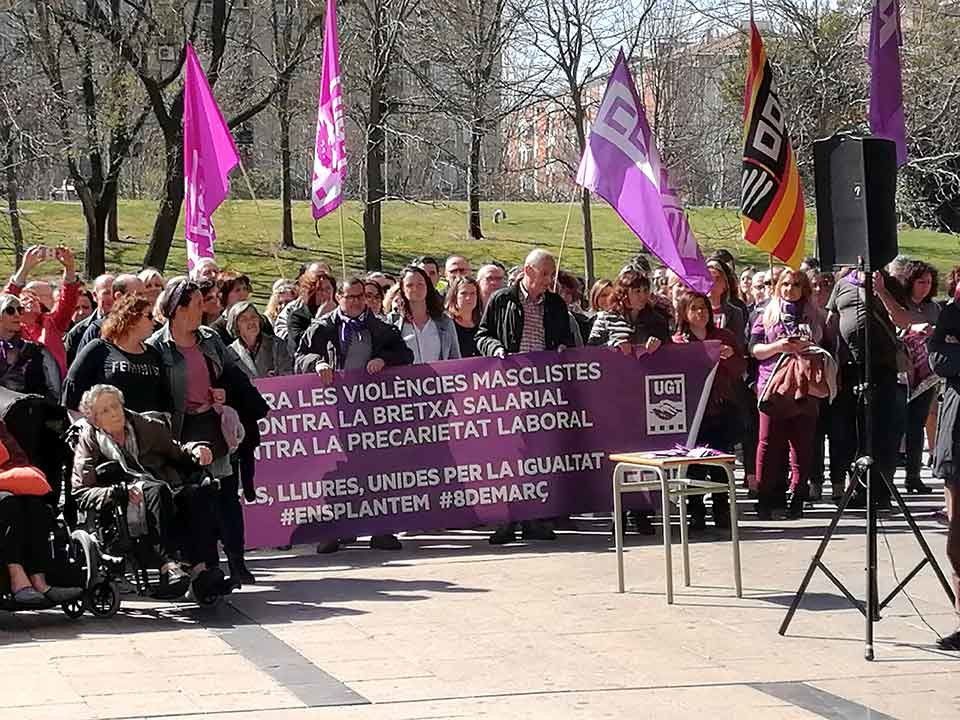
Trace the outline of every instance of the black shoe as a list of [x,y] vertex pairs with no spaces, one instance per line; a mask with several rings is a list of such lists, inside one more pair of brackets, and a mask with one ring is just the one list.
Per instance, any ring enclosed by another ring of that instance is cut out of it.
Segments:
[[556,539],[556,535],[552,529],[548,526],[538,522],[532,522],[524,525],[521,532],[522,539],[527,540],[539,540],[548,541]]
[[568,516],[562,516],[553,519],[553,524],[555,529],[567,531],[576,531],[578,528],[577,523]]
[[799,519],[803,517],[803,505],[804,501],[802,492],[796,492],[790,497],[786,513],[786,517],[791,520],[795,519]]
[[914,478],[912,479],[907,479],[905,484],[907,492],[922,495],[928,495],[933,493],[933,491],[929,486],[925,485],[920,478]]
[[204,603],[209,602],[217,596],[225,594],[229,591],[223,571],[219,567],[204,570],[197,575],[190,584],[186,597],[193,602]]
[[706,529],[706,518],[705,513],[698,513],[688,517],[688,529],[692,531],[702,531]]
[[773,520],[773,514],[770,508],[759,506],[756,507],[756,511],[758,519],[762,521],[769,521]]
[[50,586],[43,594],[47,601],[54,605],[59,605],[79,599],[83,594],[83,589],[76,587],[60,587]]
[[652,515],[647,513],[643,513],[637,512],[634,517],[636,534],[649,536],[657,534],[652,522]]
[[316,549],[316,553],[321,554],[328,554],[337,552],[340,548],[340,541],[335,539],[317,545]]
[[239,586],[256,584],[256,579],[246,566],[243,556],[228,556],[228,561],[231,583]]
[[189,590],[190,580],[189,575],[182,570],[179,566],[175,566],[167,570],[161,572],[158,586],[154,594],[154,598],[162,600],[173,600],[181,598]]
[[960,651],[960,629],[950,635],[939,639],[938,638],[937,645],[940,649],[950,651]]
[[382,535],[376,535],[372,536],[369,542],[369,547],[372,549],[385,550],[402,550],[402,544],[396,536],[391,534],[384,534]]
[[713,521],[714,525],[719,529],[730,529],[731,525],[729,506],[720,506],[719,508],[715,505],[712,511]]
[[494,545],[502,545],[515,542],[516,540],[516,535],[515,530],[511,527],[504,527],[496,530],[488,539],[489,544]]

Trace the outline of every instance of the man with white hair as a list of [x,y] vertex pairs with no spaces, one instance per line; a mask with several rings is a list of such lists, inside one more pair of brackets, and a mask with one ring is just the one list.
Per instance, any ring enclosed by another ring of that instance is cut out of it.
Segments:
[[471,274],[471,266],[469,260],[460,255],[451,255],[446,259],[445,266],[445,276],[448,285],[452,283],[455,278]]
[[[113,280],[112,287],[112,298],[111,305],[125,295],[144,294],[144,283],[136,274],[125,273],[116,276]],[[107,313],[95,318],[89,325],[79,341],[75,344],[75,356],[79,354],[84,347],[93,340],[100,338],[102,326]]]
[[[485,307],[476,333],[476,344],[481,355],[500,358],[511,354],[563,349],[575,345],[568,309],[563,299],[551,291],[556,273],[556,261],[552,254],[537,247],[526,256],[519,281],[494,292]],[[542,521],[528,521],[521,524],[523,539],[555,540],[553,529]],[[516,525],[511,523],[497,529],[488,541],[495,546],[515,541]]]
[[203,257],[198,260],[190,272],[190,278],[196,282],[203,280],[216,280],[220,272],[220,268],[214,258],[210,257]]
[[480,303],[481,307],[485,306],[494,292],[504,287],[506,280],[506,271],[499,265],[491,263],[480,266],[477,274],[477,281],[479,288]]
[[77,353],[77,349],[85,333],[92,323],[98,321],[102,322],[112,309],[113,301],[113,283],[115,278],[113,274],[108,273],[98,276],[95,280],[93,286],[93,293],[97,306],[95,311],[86,318],[77,323],[67,333],[64,341],[66,352],[67,366],[72,365]]

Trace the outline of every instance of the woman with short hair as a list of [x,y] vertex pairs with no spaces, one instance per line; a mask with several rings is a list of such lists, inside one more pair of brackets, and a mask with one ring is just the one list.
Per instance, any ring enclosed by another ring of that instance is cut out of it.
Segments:
[[103,324],[100,337],[89,342],[84,346],[71,366],[64,384],[63,403],[68,409],[77,410],[84,393],[95,385],[103,384],[115,386],[124,393],[127,408],[135,412],[172,412],[173,400],[160,354],[145,342],[156,329],[152,312],[154,303],[144,296],[126,295],[117,300]]
[[292,360],[285,343],[276,339],[272,334],[264,332],[266,321],[252,302],[245,300],[233,304],[226,316],[226,329],[232,341],[229,346],[237,355],[240,361],[240,366],[251,379],[291,374],[293,370]]
[[[158,597],[170,599],[182,596],[191,585],[196,599],[227,592],[224,575],[220,569],[214,526],[213,493],[211,486],[190,482],[197,465],[209,465],[213,458],[210,448],[202,444],[181,445],[173,438],[166,423],[126,409],[122,392],[112,385],[98,384],[84,392],[79,407],[84,416],[74,454],[72,485],[74,496],[81,510],[104,514],[111,512],[117,502],[134,507],[133,514],[144,517],[149,542],[154,551],[160,577]],[[177,562],[178,536],[183,537],[184,558],[193,566],[189,578]],[[117,499],[117,483],[126,493],[126,498]],[[113,465],[108,472],[103,469],[105,462]]]
[[144,289],[144,294],[151,303],[155,303],[165,286],[165,281],[163,275],[158,269],[151,267],[146,267],[138,273],[137,277],[142,281]]

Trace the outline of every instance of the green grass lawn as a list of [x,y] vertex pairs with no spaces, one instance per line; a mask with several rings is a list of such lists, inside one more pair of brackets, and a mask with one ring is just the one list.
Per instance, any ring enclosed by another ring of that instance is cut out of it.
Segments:
[[[518,263],[531,248],[539,245],[558,252],[568,205],[544,203],[487,203],[483,207],[486,238],[478,241],[466,240],[466,204],[407,204],[393,201],[383,208],[383,257],[386,270],[397,270],[415,256],[428,253],[441,258],[454,252],[463,253],[476,265],[493,258],[510,265]],[[254,278],[258,298],[266,295],[273,280],[281,275],[292,277],[301,261],[320,258],[340,269],[339,226],[337,213],[320,221],[318,239],[307,202],[298,202],[294,207],[296,249],[285,250],[274,256],[280,225],[280,201],[261,201],[258,208],[250,201],[226,202],[214,215],[218,236],[216,254],[224,266],[246,272]],[[27,243],[64,244],[82,249],[84,228],[78,203],[24,202],[24,227]],[[736,211],[700,207],[690,211],[691,225],[705,254],[724,246],[737,255],[739,262],[765,266],[768,258],[742,241]],[[106,248],[109,270],[138,269],[144,256],[156,209],[154,201],[121,201],[119,217],[120,244]],[[593,209],[597,276],[610,277],[640,248],[639,242],[610,208],[604,205]],[[929,261],[943,271],[960,261],[960,238],[924,230],[905,229],[900,234],[901,251]],[[350,271],[363,270],[362,213],[360,203],[346,203],[343,214],[347,266]],[[584,262],[579,207],[574,207],[561,265],[582,274]],[[0,270],[5,275],[13,268],[8,226],[4,218],[0,227]],[[183,271],[186,263],[182,231],[178,234],[165,271],[169,275]],[[490,218],[495,207],[501,207],[507,212],[507,221],[495,225]],[[813,252],[814,218],[810,214],[807,225],[808,251]]]

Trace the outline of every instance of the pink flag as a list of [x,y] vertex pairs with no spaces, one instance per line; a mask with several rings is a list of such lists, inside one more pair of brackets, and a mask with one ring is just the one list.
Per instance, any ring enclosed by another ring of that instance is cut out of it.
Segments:
[[201,257],[214,257],[215,232],[212,222],[212,215],[229,193],[229,172],[240,163],[240,159],[230,131],[212,93],[211,89],[192,45],[188,43],[186,47],[186,62],[184,88],[183,131],[183,151],[185,194],[185,232],[189,270]]
[[342,94],[335,0],[327,0],[322,68],[319,92],[317,128],[311,194],[314,219],[318,219],[339,207],[343,199],[343,186],[346,170],[346,160],[344,126],[344,108]]
[[575,182],[606,200],[646,247],[691,288],[704,293],[710,289],[712,281],[679,199],[671,185],[666,168],[662,166],[656,144],[622,50],[618,57],[588,139]]

